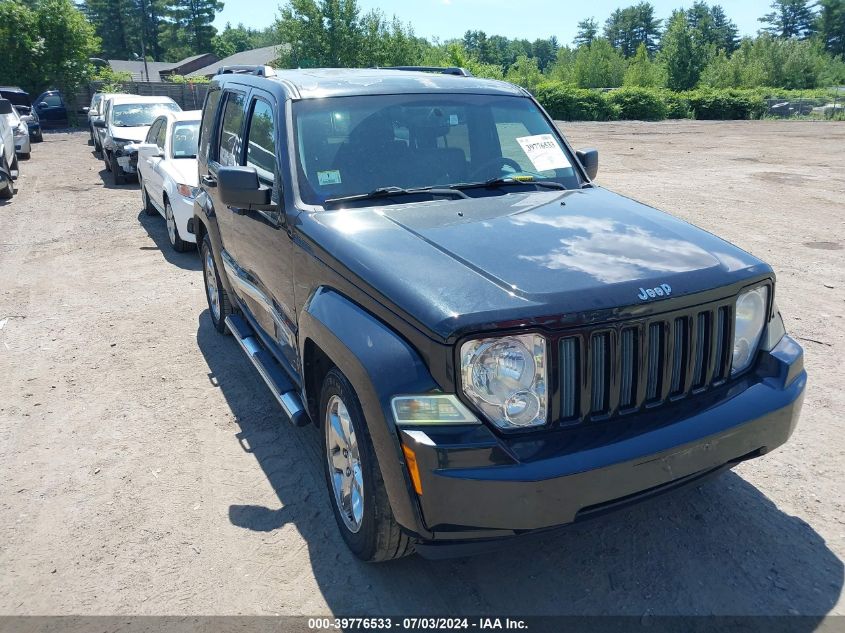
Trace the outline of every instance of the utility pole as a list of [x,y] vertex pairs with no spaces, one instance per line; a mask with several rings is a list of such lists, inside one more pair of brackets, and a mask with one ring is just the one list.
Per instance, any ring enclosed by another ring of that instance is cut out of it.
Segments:
[[141,9],[142,13],[141,20],[141,29],[140,33],[141,37],[141,42],[142,56],[144,63],[144,67],[146,78],[146,82],[150,82],[150,77],[146,58],[145,45],[145,40],[146,20],[147,16],[146,11],[146,5],[145,0],[141,0]]

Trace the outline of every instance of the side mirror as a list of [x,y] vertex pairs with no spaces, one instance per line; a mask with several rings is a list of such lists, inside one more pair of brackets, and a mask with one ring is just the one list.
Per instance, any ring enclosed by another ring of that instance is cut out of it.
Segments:
[[271,188],[260,183],[257,172],[254,167],[236,166],[220,167],[217,175],[218,189],[221,201],[226,205],[238,209],[249,209],[258,210],[270,208],[271,194]]
[[101,118],[97,118],[92,121],[92,125],[95,127],[100,128],[105,128],[106,126],[105,120]]
[[49,107],[47,103],[43,101],[41,102],[39,102],[36,107],[39,109],[44,109]]
[[156,144],[150,143],[142,143],[138,145],[138,150],[139,156],[146,158],[152,158],[164,156],[161,150]]
[[13,106],[9,100],[0,98],[0,115],[7,115],[13,113]]
[[593,148],[588,148],[576,151],[576,155],[591,181],[596,178],[598,168],[598,150]]

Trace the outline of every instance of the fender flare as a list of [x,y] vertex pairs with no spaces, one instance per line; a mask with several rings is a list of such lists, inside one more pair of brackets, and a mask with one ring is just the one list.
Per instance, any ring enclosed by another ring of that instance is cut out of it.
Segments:
[[391,396],[404,393],[425,393],[439,388],[419,355],[403,338],[374,316],[336,291],[321,287],[312,295],[300,316],[299,345],[300,358],[304,358],[305,344],[309,339],[320,348],[348,379],[355,390],[362,408],[392,510],[398,524],[419,535],[431,535],[424,527],[418,505],[412,490],[391,408]]

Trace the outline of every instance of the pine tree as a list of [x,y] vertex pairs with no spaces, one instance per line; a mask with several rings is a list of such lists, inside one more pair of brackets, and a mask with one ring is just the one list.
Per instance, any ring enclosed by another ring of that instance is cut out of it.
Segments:
[[774,0],[771,6],[773,11],[758,20],[766,25],[762,30],[777,37],[786,38],[796,37],[800,39],[806,39],[814,33],[816,17],[809,0]]
[[640,2],[639,4],[622,9],[616,9],[605,23],[604,36],[618,50],[626,57],[632,57],[640,43],[645,44],[649,53],[657,52],[661,20],[654,18],[654,7],[648,2]]
[[825,47],[832,54],[845,58],[845,0],[819,0],[820,13],[818,20],[818,26],[819,36]]
[[699,40],[694,29],[689,25],[684,10],[674,12],[670,19],[668,27],[663,37],[659,60],[665,66],[667,77],[667,87],[672,90],[679,91],[689,90],[695,87],[699,80],[701,73],[708,63],[710,55],[707,46]]
[[573,43],[576,47],[589,46],[598,35],[598,22],[593,17],[583,20],[577,24],[578,31],[573,41]]
[[212,41],[216,33],[216,29],[212,24],[217,13],[223,9],[223,2],[219,0],[171,0],[166,7],[166,24],[164,28],[168,35],[166,42],[167,46],[167,56],[172,62],[191,55],[209,52],[212,50]]

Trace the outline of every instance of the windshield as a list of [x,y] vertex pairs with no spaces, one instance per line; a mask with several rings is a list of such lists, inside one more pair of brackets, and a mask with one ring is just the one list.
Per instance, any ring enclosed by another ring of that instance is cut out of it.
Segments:
[[151,103],[114,105],[112,109],[112,124],[117,127],[138,127],[151,125],[156,117],[169,111],[180,111],[179,106],[175,103],[164,102],[166,103]]
[[[293,105],[294,125],[297,141],[300,194],[305,203],[320,205],[329,200],[368,193],[387,186],[408,189],[431,187],[451,187],[503,178],[527,183],[531,181],[555,182],[567,188],[577,188],[580,184],[572,165],[573,159],[540,110],[528,98],[491,95],[424,94],[342,97],[299,101]],[[470,195],[494,195],[491,191],[480,188],[466,191]],[[503,189],[494,192],[500,194],[512,191]]]
[[200,121],[182,121],[173,123],[172,129],[171,152],[171,158],[196,158],[197,152],[199,128]]

